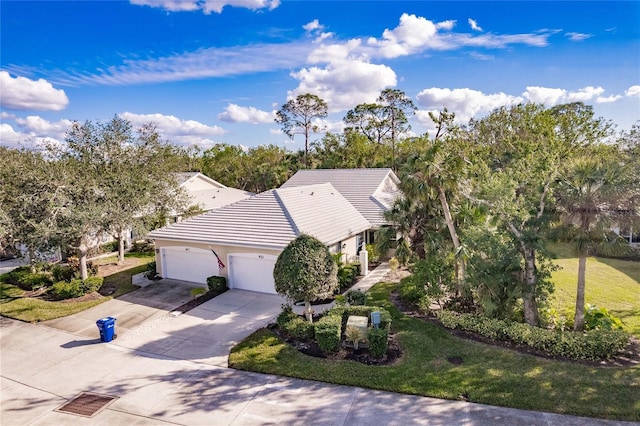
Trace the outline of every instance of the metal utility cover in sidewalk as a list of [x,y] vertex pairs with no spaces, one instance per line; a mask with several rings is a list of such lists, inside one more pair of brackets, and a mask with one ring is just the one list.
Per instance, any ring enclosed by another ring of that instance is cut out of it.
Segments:
[[87,417],[93,417],[105,408],[118,397],[103,395],[87,392],[83,392],[54,411],[72,414]]

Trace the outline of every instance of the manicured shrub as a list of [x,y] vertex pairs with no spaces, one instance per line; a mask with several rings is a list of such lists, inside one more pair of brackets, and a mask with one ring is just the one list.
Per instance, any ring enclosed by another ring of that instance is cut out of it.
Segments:
[[301,317],[296,315],[296,316],[285,323],[283,329],[288,334],[297,339],[304,340],[313,340],[314,336],[314,324],[306,320]]
[[287,323],[297,317],[297,314],[293,312],[291,305],[283,304],[281,313],[277,316],[276,321],[279,328],[284,329]]
[[223,293],[228,289],[227,285],[226,278],[221,276],[211,276],[207,278],[207,284],[210,291],[218,293]]
[[316,341],[321,350],[326,353],[334,352],[339,348],[340,342],[342,323],[342,316],[327,314],[315,323],[315,335]]
[[357,306],[358,305],[364,305],[366,302],[366,297],[365,293],[359,290],[349,290],[349,291],[345,293],[345,295],[347,302],[351,305]]
[[103,277],[90,277],[85,280],[77,279],[65,283],[64,281],[56,283],[52,286],[51,291],[54,295],[61,299],[66,299],[80,297],[86,294],[99,290],[103,283]]
[[357,267],[350,264],[348,264],[340,267],[338,271],[338,280],[340,289],[345,289],[349,287],[354,283],[356,278],[358,274]]
[[8,283],[15,285],[24,290],[30,291],[39,289],[45,287],[51,286],[53,282],[48,274],[42,273],[32,273],[30,266],[24,266],[15,269],[4,275],[3,280]]
[[623,330],[616,329],[612,330],[598,329],[582,332],[559,331],[530,326],[522,323],[514,323],[502,320],[488,318],[473,314],[460,314],[446,310],[438,311],[438,318],[445,327],[475,333],[499,341],[506,341],[520,345],[525,345],[537,350],[543,351],[551,355],[580,360],[581,359],[597,360],[610,357],[627,345],[629,337]]
[[387,352],[388,344],[388,332],[387,328],[379,327],[381,328],[373,328],[369,329],[368,337],[369,351],[372,356],[378,358],[382,357]]
[[75,272],[72,267],[60,265],[55,265],[52,269],[52,276],[54,282],[66,281],[70,281],[75,277]]

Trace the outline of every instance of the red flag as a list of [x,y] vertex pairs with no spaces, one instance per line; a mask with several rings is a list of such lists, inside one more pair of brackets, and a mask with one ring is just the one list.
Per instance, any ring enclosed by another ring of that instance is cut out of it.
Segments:
[[218,266],[220,270],[225,268],[225,265],[215,251],[211,248],[209,249],[212,251],[216,258],[218,263]]

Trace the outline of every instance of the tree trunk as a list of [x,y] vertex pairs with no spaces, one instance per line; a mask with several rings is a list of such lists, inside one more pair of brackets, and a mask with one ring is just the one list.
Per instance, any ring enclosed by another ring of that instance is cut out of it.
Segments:
[[88,278],[87,261],[87,251],[86,247],[82,247],[78,249],[78,255],[80,267],[80,271],[81,279],[84,280]]
[[311,304],[309,300],[305,300],[305,315],[307,316],[307,320],[311,323],[313,323],[313,311],[311,307]]
[[525,248],[522,250],[525,266],[522,295],[523,299],[525,322],[532,326],[539,326],[539,319],[537,303],[535,297],[537,282],[537,274],[535,262],[535,249]]
[[124,230],[120,230],[118,240],[118,264],[120,265],[124,264],[125,239],[126,239]]
[[35,251],[34,250],[30,245],[27,249],[27,254],[29,258],[29,264],[31,273],[36,273],[36,256],[34,255]]
[[[438,187],[439,198],[442,206],[446,222],[456,252],[461,246],[461,245],[452,217],[446,195],[442,187]],[[461,291],[461,285],[466,278],[466,266],[464,260],[456,259],[456,278],[458,282],[458,290]]]
[[574,325],[574,331],[582,331],[584,327],[584,317],[585,295],[585,286],[586,264],[587,258],[585,254],[579,256],[578,273],[578,280],[576,302],[575,308]]

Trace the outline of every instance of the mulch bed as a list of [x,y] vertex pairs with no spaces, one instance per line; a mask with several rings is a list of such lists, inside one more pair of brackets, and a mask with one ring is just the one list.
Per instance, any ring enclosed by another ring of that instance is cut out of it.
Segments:
[[376,358],[371,355],[367,348],[360,348],[356,350],[343,344],[335,353],[326,354],[320,348],[315,341],[303,341],[295,338],[281,331],[276,324],[271,324],[268,328],[275,334],[287,343],[292,346],[305,355],[332,360],[350,360],[369,365],[390,365],[395,363],[402,357],[403,353],[402,349],[397,340],[395,334],[391,333],[389,336],[388,348],[387,353],[380,358]]
[[517,345],[510,342],[498,341],[474,333],[446,328],[439,322],[435,316],[427,314],[419,310],[415,306],[410,306],[401,301],[396,291],[391,294],[391,303],[405,315],[420,319],[438,326],[445,330],[450,334],[460,337],[480,342],[491,345],[509,349],[543,358],[557,360],[579,364],[602,367],[632,367],[640,365],[640,341],[634,337],[631,338],[627,347],[611,358],[596,361],[582,360],[575,360],[562,357],[552,356],[545,352],[533,349],[525,345]]

